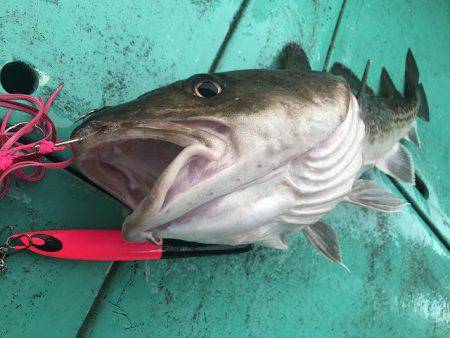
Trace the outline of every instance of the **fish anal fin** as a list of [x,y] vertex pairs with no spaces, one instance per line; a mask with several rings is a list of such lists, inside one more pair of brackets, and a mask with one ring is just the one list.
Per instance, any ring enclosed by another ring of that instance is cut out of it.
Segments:
[[419,99],[420,104],[419,105],[419,109],[418,113],[418,117],[427,122],[430,122],[428,101],[422,84],[419,84],[417,90],[417,95]]
[[282,235],[273,235],[259,242],[260,244],[264,246],[278,249],[285,250],[289,247],[288,246],[284,241],[282,237]]
[[311,71],[311,68],[308,57],[304,50],[300,47],[299,43],[291,42],[284,46],[280,55],[281,59],[282,69],[289,69],[298,70],[302,71],[307,72]]
[[346,197],[344,201],[359,205],[361,206],[379,211],[388,212],[398,212],[406,203],[387,190],[379,186],[374,182],[369,180],[359,179],[354,184],[351,192]]
[[348,271],[348,269],[343,263],[341,257],[341,253],[338,237],[336,233],[332,227],[328,224],[324,222],[319,221],[312,225],[306,226],[303,228],[303,232],[306,237],[311,244],[324,256],[329,259],[336,262],[342,266]]
[[411,154],[409,152],[404,146],[399,143],[397,143],[383,158],[376,163],[376,167],[384,173],[405,183],[414,184],[415,180],[415,175],[414,166]]

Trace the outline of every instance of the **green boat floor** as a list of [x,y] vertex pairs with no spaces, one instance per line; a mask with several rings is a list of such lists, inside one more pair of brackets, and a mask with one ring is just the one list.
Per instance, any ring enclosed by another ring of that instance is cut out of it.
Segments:
[[[73,336],[81,325],[104,279],[110,264],[109,262],[85,262],[50,259],[26,253],[19,253],[7,258],[8,271],[0,277],[0,302],[1,314],[0,337],[9,337],[52,336],[56,337]],[[2,227],[12,224],[15,232],[23,232],[41,229],[50,229],[119,228],[127,211],[112,199],[64,171],[49,171],[43,181],[37,184],[17,182],[12,188],[6,198],[0,201],[0,219]]]
[[[367,57],[374,61],[368,80],[376,88],[381,67],[386,66],[400,89],[403,82],[403,63],[407,48],[411,46],[417,59],[430,106],[431,123],[418,123],[424,148],[413,151],[418,170],[429,192],[428,199],[417,190],[373,173],[374,177],[396,193],[402,192],[413,205],[397,214],[382,214],[347,205],[340,206],[325,218],[338,230],[345,262],[351,273],[323,259],[299,236],[290,237],[288,252],[256,247],[251,253],[233,256],[134,263],[115,263],[108,276],[109,262],[77,262],[48,259],[27,254],[16,255],[8,260],[10,271],[0,278],[3,286],[0,292],[2,309],[0,336],[11,337],[43,336],[50,337],[72,337],[81,328],[79,335],[97,337],[160,336],[202,336],[395,337],[450,337],[450,256],[442,242],[448,241],[449,181],[446,175],[449,159],[448,146],[441,141],[448,139],[446,90],[449,86],[449,33],[450,4],[444,0],[426,4],[420,1],[396,2],[367,0],[346,1],[330,62],[340,61],[361,75]],[[322,69],[343,2],[286,0],[258,1],[193,0],[189,1],[25,1],[26,5],[12,0],[3,0],[0,5],[0,65],[12,60],[25,60],[40,71],[40,85],[36,95],[48,95],[61,81],[66,84],[51,110],[62,139],[69,136],[76,118],[93,108],[120,103],[167,83],[210,69],[235,15],[241,7],[243,14],[218,60],[217,71],[278,66],[276,56],[285,43],[298,40],[305,48],[315,69]],[[16,224],[19,230],[62,228],[104,228],[119,227],[127,211],[102,192],[64,171],[49,173],[43,182],[36,184],[17,183],[6,200],[0,201],[0,225]]]
[[239,0],[204,1],[200,0],[186,1],[172,1],[160,0],[154,1],[112,0],[92,1],[88,0],[68,1],[26,1],[27,5],[13,0],[3,0],[0,4],[0,41],[2,45],[1,64],[14,60],[22,60],[28,62],[41,72],[41,87],[38,94],[52,92],[58,84],[65,83],[64,89],[54,103],[52,116],[61,138],[68,138],[74,127],[75,119],[93,109],[130,100],[148,91],[181,78],[208,70],[236,11],[240,4]]

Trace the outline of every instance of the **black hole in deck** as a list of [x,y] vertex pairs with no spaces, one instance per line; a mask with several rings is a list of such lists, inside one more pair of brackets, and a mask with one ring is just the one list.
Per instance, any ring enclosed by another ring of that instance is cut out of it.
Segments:
[[0,72],[0,82],[3,88],[7,93],[16,94],[32,94],[36,89],[38,85],[38,77],[36,71],[30,66],[24,62],[20,61],[14,61],[4,65]]
[[428,199],[429,197],[429,192],[427,187],[426,186],[426,185],[422,179],[418,174],[416,171],[416,177],[415,184],[416,188],[425,199]]

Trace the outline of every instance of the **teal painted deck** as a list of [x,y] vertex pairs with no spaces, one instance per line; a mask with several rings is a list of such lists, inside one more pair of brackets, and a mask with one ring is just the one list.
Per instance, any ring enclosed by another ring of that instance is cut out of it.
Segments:
[[[351,273],[323,259],[300,237],[291,237],[286,253],[261,247],[237,256],[135,263],[81,262],[55,260],[24,254],[10,257],[8,274],[0,277],[0,337],[72,337],[76,335],[95,337],[207,336],[385,337],[450,337],[450,221],[450,181],[447,174],[450,161],[449,144],[450,32],[450,2],[443,0],[426,3],[421,1],[395,2],[385,0],[347,1],[344,9],[342,1],[275,0],[271,1],[207,0],[175,1],[23,1],[5,0],[0,3],[0,65],[15,59],[28,62],[41,72],[42,85],[36,93],[46,95],[62,81],[66,86],[55,102],[52,113],[61,136],[68,137],[77,117],[94,108],[123,102],[169,82],[214,68],[218,71],[249,68],[276,67],[276,56],[286,41],[299,41],[307,51],[315,70],[323,67],[341,9],[342,19],[336,33],[329,66],[336,61],[342,62],[361,75],[367,58],[373,61],[369,81],[377,89],[381,67],[386,66],[399,88],[403,85],[404,56],[408,47],[412,48],[417,59],[430,106],[431,123],[419,123],[422,150],[412,149],[418,172],[429,192],[428,198],[414,187],[408,187],[373,172],[372,177],[412,203],[402,213],[386,215],[343,204],[326,217],[339,233],[344,259]],[[128,211],[102,192],[66,171],[50,172],[40,184],[17,183],[7,198],[0,201],[0,226],[16,225],[18,230],[60,228],[118,228]],[[242,13],[235,29],[221,48],[233,18],[240,8]]]

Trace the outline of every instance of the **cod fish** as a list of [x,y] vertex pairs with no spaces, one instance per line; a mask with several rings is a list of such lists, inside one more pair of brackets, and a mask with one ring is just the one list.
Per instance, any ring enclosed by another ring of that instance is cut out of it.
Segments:
[[382,94],[378,96],[342,64],[334,64],[331,73],[312,71],[307,56],[297,43],[285,45],[281,55],[283,69],[242,70],[211,74],[200,74],[149,92],[129,102],[95,111],[73,132],[72,137],[83,139],[74,145],[75,160],[78,167],[87,177],[133,210],[123,223],[123,236],[130,241],[155,241],[159,238],[171,238],[194,242],[233,245],[256,243],[264,246],[286,249],[285,235],[292,232],[301,232],[327,258],[341,262],[338,239],[332,227],[320,219],[343,201],[385,212],[398,211],[405,202],[369,180],[359,179],[363,172],[374,167],[395,178],[408,183],[414,183],[414,171],[411,155],[399,141],[405,137],[419,146],[415,120],[416,115],[428,121],[428,108],[424,88],[419,82],[419,72],[411,51],[407,52],[404,96],[399,93],[385,69],[381,73]]

